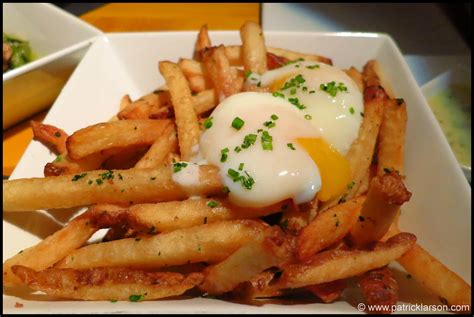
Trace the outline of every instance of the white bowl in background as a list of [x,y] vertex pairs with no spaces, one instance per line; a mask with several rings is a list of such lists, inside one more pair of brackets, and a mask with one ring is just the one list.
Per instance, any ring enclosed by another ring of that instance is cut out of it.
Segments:
[[54,101],[75,67],[83,56],[94,38],[102,32],[78,18],[51,4],[45,3],[3,3],[3,32],[10,34],[29,42],[36,59],[24,65],[3,74],[3,130],[20,121],[52,105]]
[[[467,68],[462,68],[458,66],[441,74],[423,85],[422,91],[426,98],[428,103],[433,102],[447,102],[446,107],[458,107],[454,110],[459,114],[464,114],[469,120],[471,117],[471,70]],[[469,162],[460,162],[462,170],[470,183],[471,179],[471,164],[470,149],[465,151],[469,154]],[[465,130],[466,136],[471,135],[470,124],[469,127],[465,126]],[[440,117],[436,119],[446,121],[446,118]],[[449,99],[454,100],[449,106]],[[446,98],[440,99],[439,97],[443,96]],[[449,138],[446,134],[446,137],[449,142]],[[447,99],[446,96],[452,97]],[[460,109],[463,106],[464,110]],[[455,138],[455,136],[450,137]]]
[[[408,119],[405,158],[406,185],[413,195],[410,201],[403,206],[400,221],[400,229],[417,234],[419,244],[467,281],[471,280],[471,190],[443,133],[398,48],[391,38],[385,34],[343,33],[265,32],[266,44],[273,47],[280,47],[302,52],[321,54],[331,58],[335,66],[342,68],[354,66],[360,69],[370,59],[378,59],[397,97],[406,99],[408,110]],[[119,103],[122,96],[128,94],[135,99],[159,87],[164,81],[158,70],[158,60],[178,61],[180,57],[192,57],[197,32],[165,32],[160,33],[132,33],[108,34],[96,39],[60,94],[44,122],[58,126],[70,134],[89,125],[109,120],[119,109]],[[86,302],[65,300],[55,301],[53,305],[48,299],[24,298],[4,291],[3,308],[5,312],[19,312],[14,307],[16,301],[23,303],[22,313],[34,312],[53,313],[104,313],[117,312],[140,313],[280,313],[356,313],[356,307],[343,300],[328,304],[317,303],[289,305],[266,304],[260,307],[244,305],[205,298],[173,299],[137,303],[123,302]],[[3,261],[22,250],[40,241],[38,229],[42,229],[42,234],[53,232],[58,227],[49,213],[37,212],[27,216],[4,213],[3,224]],[[10,178],[42,177],[44,165],[55,158],[40,142],[31,142]],[[440,302],[422,292],[414,279],[407,279],[403,269],[394,263],[401,291],[399,303],[412,303],[439,304]],[[212,43],[241,44],[239,32],[210,32]],[[39,213],[45,217],[33,217]]]

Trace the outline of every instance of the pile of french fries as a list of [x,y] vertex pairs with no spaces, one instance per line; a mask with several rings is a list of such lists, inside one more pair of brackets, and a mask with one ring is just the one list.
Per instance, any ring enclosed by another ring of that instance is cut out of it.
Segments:
[[[205,25],[198,34],[193,59],[182,58],[177,62],[159,61],[159,70],[167,84],[133,102],[127,94],[120,102],[118,114],[109,121],[86,127],[70,135],[55,126],[32,122],[35,137],[59,156],[45,165],[43,178],[10,180],[3,183],[3,212],[19,212],[72,207],[87,207],[86,211],[68,222],[64,227],[36,245],[21,251],[3,263],[3,286],[9,287],[27,286],[33,290],[62,298],[85,300],[118,300],[141,301],[180,295],[192,289],[199,294],[243,298],[249,302],[284,296],[303,289],[314,294],[315,302],[329,303],[339,299],[346,288],[348,279],[355,278],[367,304],[396,304],[398,297],[398,285],[388,264],[396,260],[424,287],[450,304],[471,304],[471,287],[416,243],[415,235],[398,230],[399,209],[412,196],[404,184],[404,152],[407,112],[404,100],[396,99],[376,60],[368,61],[361,72],[353,67],[345,71],[357,84],[364,96],[364,116],[358,135],[347,155],[351,168],[351,181],[343,195],[321,204],[316,197],[312,202],[299,205],[286,201],[263,208],[244,208],[233,205],[228,201],[216,166],[199,165],[200,180],[197,186],[186,186],[173,182],[174,162],[191,160],[199,141],[203,123],[215,106],[229,96],[244,91],[269,91],[246,83],[244,74],[248,72],[263,73],[297,59],[333,64],[329,58],[265,46],[263,31],[257,23],[247,22],[240,28],[242,46],[212,45]],[[101,243],[87,244],[90,237],[100,229],[108,229]]]

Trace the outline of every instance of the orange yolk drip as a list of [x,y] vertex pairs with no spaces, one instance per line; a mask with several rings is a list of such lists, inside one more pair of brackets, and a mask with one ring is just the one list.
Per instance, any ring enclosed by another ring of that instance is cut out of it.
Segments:
[[351,170],[348,161],[335,149],[325,141],[319,138],[298,138],[297,141],[308,153],[317,165],[320,173],[322,185],[321,189],[318,194],[318,199],[324,202],[341,194],[346,190],[351,178]]
[[297,73],[292,73],[275,80],[270,86],[271,93],[277,91],[283,87],[287,81],[294,77],[296,74]]

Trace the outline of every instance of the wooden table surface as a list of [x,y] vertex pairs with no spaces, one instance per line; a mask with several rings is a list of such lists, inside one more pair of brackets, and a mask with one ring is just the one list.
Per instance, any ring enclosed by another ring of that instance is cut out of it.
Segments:
[[[114,3],[106,5],[82,15],[81,18],[104,32],[127,32],[150,31],[193,30],[198,30],[202,24],[207,24],[210,30],[238,30],[246,20],[260,21],[260,3],[189,3],[185,4],[169,3],[144,3],[138,4]],[[31,141],[33,136],[28,120],[27,120],[5,131],[3,135],[3,177],[10,175],[23,154],[26,148]],[[46,115],[47,110],[29,119],[42,121]]]

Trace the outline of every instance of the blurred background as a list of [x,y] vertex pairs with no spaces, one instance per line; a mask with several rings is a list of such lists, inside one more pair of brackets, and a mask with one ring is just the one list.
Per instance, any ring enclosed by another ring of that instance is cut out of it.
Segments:
[[[261,23],[265,31],[373,32],[387,33],[395,40],[403,54],[420,87],[428,85],[426,93],[435,94],[439,89],[439,85],[447,85],[452,78],[469,78],[468,101],[462,100],[468,103],[470,115],[471,23],[471,3],[383,3],[379,4],[345,3],[191,3],[184,4],[174,3],[54,3],[54,5],[72,14],[103,32],[171,31],[176,30],[198,30],[201,25],[207,23],[210,30],[238,30],[244,21],[253,20]],[[4,176],[10,174],[32,137],[27,120],[4,131]],[[33,119],[41,121],[46,114],[47,110],[36,115]],[[448,72],[457,72],[455,76]],[[439,81],[442,76],[444,81]]]

